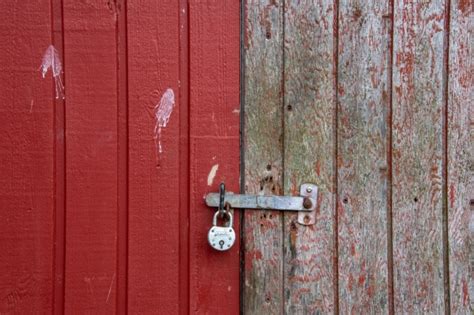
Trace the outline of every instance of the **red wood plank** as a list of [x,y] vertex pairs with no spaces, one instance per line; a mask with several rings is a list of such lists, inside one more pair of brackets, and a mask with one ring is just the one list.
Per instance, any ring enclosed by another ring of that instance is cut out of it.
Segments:
[[[472,137],[469,132],[472,128],[473,92],[473,79],[474,67],[472,61],[474,57],[474,49],[472,35],[474,31],[474,26],[472,22],[473,7],[472,2],[459,0],[451,0],[450,17],[448,84],[447,156],[447,189],[448,231],[450,296],[451,314],[469,314],[474,312],[474,297],[472,296],[474,287],[473,266],[471,261],[471,273],[469,272],[470,256],[474,255],[472,238],[474,231],[469,229],[470,217],[473,217],[469,204],[473,197],[474,187],[472,161]],[[471,234],[471,242],[468,241]]]
[[389,52],[390,34],[390,1],[350,1],[344,0],[339,2],[339,41],[338,94],[339,105],[338,112],[338,214],[339,238],[338,242],[339,256],[339,307],[342,314],[385,314],[389,312],[388,273],[387,223],[388,213],[388,168],[387,155],[389,144],[388,139],[390,131],[388,120],[390,112],[390,93],[388,65],[391,61]]
[[[213,213],[203,202],[203,197],[206,192],[217,191],[219,182],[224,181],[229,191],[237,192],[239,188],[239,115],[234,112],[239,109],[239,1],[191,0],[189,4],[190,98],[190,222],[190,254],[189,259],[190,269],[190,313],[209,314],[239,314],[239,241],[236,242],[231,250],[226,252],[216,252],[207,243],[207,234],[210,227]],[[219,165],[216,175],[208,186],[208,175],[214,165]],[[239,236],[238,212],[234,214],[234,228]]]
[[[185,113],[187,107],[182,107],[179,97],[180,64],[179,43],[179,3],[175,1],[138,1],[132,0],[127,3],[128,13],[129,114],[129,294],[128,311],[133,314],[154,313],[177,314],[181,308],[179,297],[180,261],[180,229],[188,230],[185,222],[180,223],[180,165],[186,162],[187,157],[180,154],[181,115]],[[168,88],[174,90],[175,106],[169,118],[169,123],[161,130],[162,142],[162,154],[158,150],[157,143],[154,139],[154,130],[156,123],[155,108]]]
[[179,292],[180,314],[185,315],[189,314],[189,298],[190,294],[189,285],[189,217],[190,193],[189,176],[190,172],[189,153],[189,110],[190,106],[189,101],[189,30],[188,7],[188,0],[180,0],[179,30],[180,34],[180,45],[179,49],[180,59],[180,79],[179,83],[180,121],[180,181],[179,185],[180,193],[179,214],[180,230],[179,234],[180,238],[179,251],[180,258],[179,275],[179,283],[180,287]]
[[50,4],[47,0],[32,2],[0,1],[0,41],[2,45],[0,56],[0,175],[0,251],[0,314],[32,314],[36,312],[51,313],[53,304],[54,216],[54,195],[55,191],[54,174],[54,146],[56,138],[54,126],[54,90],[50,72],[43,80],[38,69],[45,51],[52,42]]
[[66,98],[66,176],[67,180],[66,201],[66,246],[65,313],[112,313],[116,311],[116,298],[117,214],[118,208],[117,194],[118,190],[117,117],[118,108],[117,85],[116,8],[104,2],[83,2],[64,0],[65,65],[67,93]]
[[443,86],[444,58],[445,0],[419,1],[396,0],[394,4],[393,89],[393,191],[393,235],[394,301],[395,313],[434,313],[439,314],[445,312],[443,253],[443,206],[442,195],[444,179],[443,164],[444,154],[443,145],[444,99]]
[[[54,265],[54,303],[53,308],[55,314],[63,314],[64,310],[64,288],[65,266],[65,192],[66,188],[65,181],[65,106],[65,101],[64,97],[55,97],[54,102],[54,109],[55,113],[54,122],[54,126],[56,135],[55,150],[55,167],[54,171],[55,175],[55,201],[54,254],[55,258]],[[52,43],[57,50],[64,67],[63,28],[62,7],[62,0],[51,0],[52,27]],[[60,76],[62,82],[64,82],[64,69]]]
[[128,184],[129,180],[128,176],[129,156],[128,139],[128,89],[127,36],[127,0],[118,0],[113,3],[115,8],[116,20],[116,37],[117,69],[117,96],[118,100],[117,115],[117,140],[118,144],[117,149],[117,178],[118,182],[117,199],[118,204],[117,227],[117,249],[116,306],[117,314],[127,314],[128,292]]

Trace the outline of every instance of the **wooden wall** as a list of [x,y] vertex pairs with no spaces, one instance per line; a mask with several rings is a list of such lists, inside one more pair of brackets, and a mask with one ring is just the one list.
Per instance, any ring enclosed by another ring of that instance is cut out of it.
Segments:
[[400,0],[370,1],[360,0],[270,1],[248,0],[245,6],[244,23],[244,188],[247,192],[265,194],[297,194],[301,183],[316,183],[319,190],[316,224],[308,227],[297,224],[295,215],[287,213],[246,211],[243,224],[245,253],[243,283],[243,312],[249,314],[444,314],[469,314],[473,312],[472,295],[473,280],[469,268],[469,239],[470,201],[473,197],[472,150],[473,77],[472,2],[457,0]]
[[[240,42],[240,1],[194,0],[159,1],[147,0],[43,0],[0,2],[0,268],[0,314],[56,313],[118,314],[237,314],[240,310],[247,314],[349,314],[472,314],[472,234],[469,229],[474,186],[471,136],[473,92],[472,2],[464,0],[397,0],[375,1],[351,0],[246,0],[242,8],[242,38]],[[214,252],[207,244],[206,236],[213,212],[204,205],[202,197],[225,180],[228,190],[239,191],[239,119],[243,120],[241,157],[243,190],[253,193],[284,195],[297,194],[300,183],[311,182],[320,186],[315,226],[299,226],[291,213],[245,211],[241,254],[238,243],[226,254]],[[174,91],[175,106],[159,140],[155,131],[157,106],[168,88]],[[40,64],[49,44],[54,46],[62,63],[61,75],[53,79],[51,71],[41,78]],[[239,45],[243,49],[242,98],[239,102]],[[55,81],[60,77],[64,85],[65,98],[57,97]]]
[[[239,1],[200,1],[109,0],[91,1],[57,0],[36,0],[32,1],[0,1],[0,174],[0,314],[69,313],[76,314],[170,314],[239,312],[239,243],[227,254],[217,254],[208,247],[206,238],[213,212],[204,205],[202,197],[207,191],[217,191],[218,183],[225,180],[228,188],[237,191],[239,186]],[[65,88],[65,98],[56,98],[55,84],[50,71],[43,80],[39,70],[43,56],[49,45],[55,46],[62,64],[61,78]],[[175,105],[167,125],[161,129],[162,154],[157,149],[155,108],[168,88],[174,91]],[[209,186],[207,179],[211,168],[218,164],[218,172]]]

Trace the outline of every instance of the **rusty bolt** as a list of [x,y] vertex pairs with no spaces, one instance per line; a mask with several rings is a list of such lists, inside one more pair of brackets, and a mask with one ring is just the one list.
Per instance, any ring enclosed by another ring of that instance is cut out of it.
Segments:
[[306,209],[310,209],[312,206],[312,202],[310,198],[306,197],[305,197],[303,201],[303,207]]

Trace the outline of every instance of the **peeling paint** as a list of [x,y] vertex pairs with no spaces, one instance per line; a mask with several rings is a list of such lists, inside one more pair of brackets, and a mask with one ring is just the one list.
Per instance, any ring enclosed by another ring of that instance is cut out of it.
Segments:
[[65,95],[64,94],[64,86],[61,79],[62,66],[58,51],[54,47],[52,44],[46,50],[43,56],[42,61],[40,68],[42,72],[42,76],[44,79],[47,72],[50,67],[51,69],[52,75],[55,82],[56,99],[64,99]]
[[163,152],[162,148],[161,139],[161,129],[167,126],[168,123],[175,104],[175,98],[174,93],[172,89],[168,88],[163,95],[159,103],[155,107],[155,118],[156,122],[154,131],[154,135],[155,143],[157,147],[158,155]]
[[211,186],[213,182],[219,167],[219,164],[215,164],[211,169],[208,175],[207,181],[207,185],[210,186]]

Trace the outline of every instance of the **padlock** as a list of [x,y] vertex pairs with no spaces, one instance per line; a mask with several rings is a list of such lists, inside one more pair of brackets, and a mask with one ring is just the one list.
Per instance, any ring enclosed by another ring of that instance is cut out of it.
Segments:
[[228,216],[228,226],[217,226],[217,218],[220,212],[219,210],[214,214],[213,221],[213,225],[208,233],[208,241],[211,246],[215,249],[219,251],[225,251],[230,249],[234,243],[236,238],[234,229],[232,228],[233,222],[232,214],[228,211],[224,211],[223,214],[224,216]]

